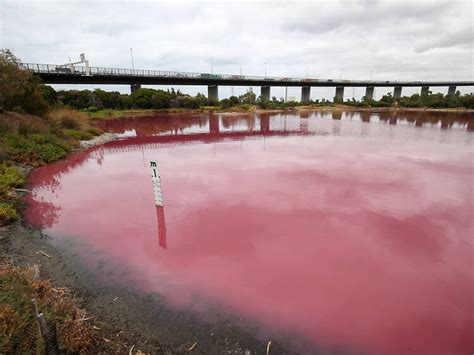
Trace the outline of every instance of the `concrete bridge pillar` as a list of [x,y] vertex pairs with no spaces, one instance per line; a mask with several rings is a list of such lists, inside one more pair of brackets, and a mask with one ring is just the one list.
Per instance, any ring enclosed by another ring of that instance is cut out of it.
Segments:
[[309,102],[310,100],[310,91],[311,87],[307,86],[309,87],[302,87],[301,96],[301,102]]
[[374,88],[373,86],[370,86],[366,87],[365,97],[368,99],[373,99],[374,93]]
[[209,85],[208,88],[208,99],[214,101],[218,101],[218,86],[216,85]]
[[270,86],[261,86],[261,97],[262,101],[266,102],[270,100]]
[[455,95],[456,91],[456,86],[449,86],[447,95]]
[[402,86],[395,86],[394,89],[393,97],[396,99],[397,99],[401,98],[402,92]]
[[141,89],[141,84],[132,84],[131,83],[130,88],[132,94],[136,91],[140,89]]
[[343,102],[344,91],[344,87],[342,86],[338,86],[340,87],[336,87],[335,96],[334,101],[337,102]]
[[425,96],[428,95],[429,89],[429,87],[427,86],[422,86],[421,89],[421,96]]

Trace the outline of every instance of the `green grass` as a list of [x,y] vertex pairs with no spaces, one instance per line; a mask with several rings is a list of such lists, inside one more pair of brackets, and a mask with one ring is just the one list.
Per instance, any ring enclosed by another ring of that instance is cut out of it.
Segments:
[[12,187],[19,187],[24,184],[26,180],[24,174],[16,167],[10,165],[6,163],[0,163],[0,189],[3,187],[7,188]]
[[42,165],[64,158],[71,150],[74,144],[51,134],[35,134],[28,137],[18,134],[11,133],[13,134],[7,134],[0,138],[0,142],[7,146],[10,158],[13,162],[27,164],[35,166]]
[[89,140],[93,138],[93,134],[92,134],[87,131],[82,131],[75,129],[63,129],[63,134],[69,138],[75,139],[78,140]]
[[6,202],[0,202],[0,225],[5,225],[15,221],[19,219],[19,215],[17,211],[14,206]]
[[18,220],[19,214],[16,209],[19,202],[19,200],[14,191],[13,188],[22,186],[26,181],[24,174],[16,167],[6,163],[0,163],[0,225],[5,225]]
[[[91,118],[104,120],[118,118],[122,117],[131,116],[150,115],[159,112],[186,112],[200,109],[175,108],[165,108],[163,109],[127,109],[123,110],[117,109],[104,109],[93,112],[86,110],[82,110],[81,113],[85,113]],[[209,106],[214,109],[217,107]]]
[[[81,111],[85,113],[86,113],[92,118],[104,119],[116,117],[121,117],[126,115],[132,113],[136,112],[138,110],[127,110],[107,109],[102,109],[104,110],[100,110],[93,112],[87,110]],[[142,110],[145,111],[145,112],[150,110]]]

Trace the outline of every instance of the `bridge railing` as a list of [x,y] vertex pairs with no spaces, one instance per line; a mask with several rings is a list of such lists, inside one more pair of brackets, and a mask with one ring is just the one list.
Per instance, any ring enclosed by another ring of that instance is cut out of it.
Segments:
[[[239,81],[256,82],[265,82],[265,85],[271,85],[271,81],[286,82],[297,82],[304,86],[307,82],[309,86],[312,83],[320,83],[340,85],[344,86],[353,83],[360,85],[370,86],[375,85],[380,86],[381,82],[387,86],[407,85],[411,86],[418,85],[425,85],[429,86],[430,82],[412,81],[387,81],[332,79],[300,78],[280,77],[256,76],[203,73],[151,70],[115,68],[95,67],[89,67],[89,73],[86,73],[86,66],[77,66],[46,64],[22,63],[23,68],[38,74],[71,75],[112,76],[155,77],[185,79],[203,79],[208,83],[212,83],[213,80],[220,81],[224,80],[231,82]],[[472,85],[472,81],[467,82],[450,82],[446,81],[441,83],[448,85]],[[437,86],[441,86],[440,82],[436,82]]]
[[[255,76],[224,74],[199,73],[153,70],[115,68],[95,67],[89,67],[89,75],[125,76],[155,77],[176,78],[205,79],[210,81],[215,80],[225,80],[234,81],[238,80],[253,81],[282,81],[309,82],[328,81],[320,79],[307,79],[283,77]],[[24,63],[22,65],[24,69],[40,74],[75,75],[86,75],[86,66],[76,66],[45,64]]]

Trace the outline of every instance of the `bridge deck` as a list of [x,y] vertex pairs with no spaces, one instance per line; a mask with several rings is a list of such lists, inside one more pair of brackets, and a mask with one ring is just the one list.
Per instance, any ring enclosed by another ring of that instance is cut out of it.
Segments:
[[207,85],[230,86],[260,86],[305,87],[390,87],[394,86],[409,87],[416,87],[425,86],[429,87],[440,86],[474,86],[474,81],[386,81],[364,80],[341,80],[306,78],[272,77],[201,73],[133,69],[90,67],[89,75],[86,75],[86,70],[84,66],[66,67],[58,65],[25,63],[22,67],[38,75],[44,83],[53,84],[121,84],[128,85],[133,84],[156,85]]

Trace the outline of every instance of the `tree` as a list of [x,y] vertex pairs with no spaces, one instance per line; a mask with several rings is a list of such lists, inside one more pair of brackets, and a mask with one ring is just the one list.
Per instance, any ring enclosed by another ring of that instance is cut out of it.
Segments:
[[236,106],[240,103],[239,98],[235,96],[230,96],[229,99],[231,107]]
[[257,97],[252,88],[249,88],[246,92],[245,94],[239,96],[239,101],[245,104],[254,104],[256,101]]
[[0,52],[0,109],[5,110],[21,110],[36,115],[43,116],[49,111],[49,106],[40,87],[40,83],[39,79],[21,67],[21,61],[8,49],[2,49]]

